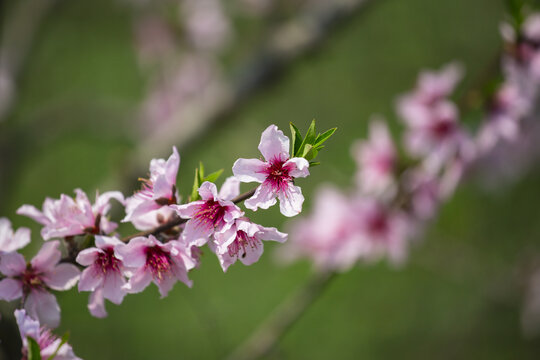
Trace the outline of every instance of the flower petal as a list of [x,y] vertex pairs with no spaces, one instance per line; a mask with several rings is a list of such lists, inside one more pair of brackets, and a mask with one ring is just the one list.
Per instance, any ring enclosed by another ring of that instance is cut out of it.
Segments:
[[46,272],[43,276],[43,281],[52,289],[60,291],[69,289],[75,286],[80,276],[80,271],[76,266],[72,264],[63,263],[56,266],[50,271]]
[[282,243],[286,241],[288,237],[288,234],[280,232],[276,228],[272,227],[267,227],[259,226],[259,231],[256,235],[258,239],[263,240],[267,240],[276,241]]
[[100,236],[96,236],[95,239],[95,243],[98,248],[102,249],[109,248],[113,248],[123,243],[122,241],[115,237]]
[[41,248],[36,256],[31,260],[31,264],[34,269],[41,271],[47,271],[51,269],[60,261],[61,257],[61,253],[58,249],[59,245],[59,241],[52,241],[44,244]]
[[0,281],[0,299],[7,301],[11,301],[22,297],[23,293],[22,283],[14,279],[8,278]]
[[294,168],[289,173],[292,177],[297,178],[301,178],[306,177],[310,175],[308,168],[309,168],[309,162],[304,158],[300,158],[296,157],[296,158],[289,159],[283,166],[285,167],[290,164],[294,164]]
[[110,272],[105,276],[103,284],[103,296],[108,299],[112,302],[116,304],[120,304],[127,292],[123,288],[126,282],[124,278],[121,273],[117,272]]
[[206,181],[202,183],[198,190],[199,194],[204,201],[209,200],[217,200],[218,196],[217,188],[215,184],[207,181]]
[[205,202],[203,201],[194,201],[189,203],[181,205],[171,205],[170,208],[174,209],[180,217],[185,219],[194,217],[194,215],[198,212],[200,208]]
[[220,199],[228,201],[233,199],[239,195],[240,193],[240,181],[238,178],[234,177],[228,177],[222,185],[218,195]]
[[262,133],[260,143],[258,147],[259,150],[266,160],[267,161],[274,159],[280,159],[284,160],[289,158],[289,138],[284,135],[282,131],[278,129],[276,125],[271,125]]
[[80,277],[78,288],[79,292],[84,291],[93,291],[102,284],[103,276],[97,272],[93,265],[85,269],[84,269]]
[[94,213],[103,215],[107,213],[110,206],[110,199],[116,199],[120,204],[125,205],[125,201],[124,197],[122,193],[118,191],[110,191],[102,194],[103,195],[98,196],[94,205],[93,208]]
[[51,328],[56,328],[60,322],[60,308],[54,295],[53,295],[45,291],[36,290],[38,291],[31,291],[27,297],[24,306],[29,315],[33,318],[39,320],[40,324],[45,325]]
[[280,203],[280,211],[284,216],[291,217],[298,215],[302,210],[302,206],[304,199],[300,187],[290,184],[285,191],[279,193],[278,196]]
[[244,204],[248,209],[255,211],[257,210],[257,208],[267,209],[277,203],[276,196],[273,191],[271,186],[265,185],[264,183],[258,187],[254,195],[250,198],[245,201]]
[[89,266],[93,264],[98,254],[102,253],[102,251],[96,248],[89,248],[84,250],[83,250],[77,255],[76,262],[84,266]]
[[262,183],[266,178],[265,170],[267,166],[265,163],[258,159],[247,159],[241,158],[236,160],[232,168],[234,176],[238,178],[242,182],[257,182]]
[[14,252],[12,253],[8,253],[0,255],[0,273],[10,277],[19,275],[24,272],[26,266],[26,262],[23,256],[18,253]]
[[144,268],[140,268],[130,279],[128,283],[123,288],[129,293],[137,293],[141,292],[151,283],[152,279],[152,275],[149,271],[145,271]]
[[146,262],[146,256],[145,249],[153,243],[147,238],[143,237],[138,237],[130,240],[129,244],[122,244],[118,245],[115,249],[115,255],[118,259],[122,260],[125,266],[137,268],[143,266]]
[[245,251],[246,252],[239,256],[238,255],[238,259],[245,265],[250,265],[258,261],[264,250],[262,242],[256,246],[247,246],[245,247]]
[[202,225],[196,220],[189,220],[186,225],[182,234],[182,238],[184,242],[188,248],[192,246],[203,246],[207,242],[210,235],[214,232],[214,228],[208,228]]
[[35,339],[39,339],[40,331],[40,325],[38,321],[34,319],[27,315],[25,309],[20,309],[22,310],[17,309],[14,313],[21,337],[24,346],[26,346],[27,338],[29,336]]
[[102,289],[100,288],[90,294],[89,298],[88,309],[92,316],[99,318],[104,318],[108,315],[105,308],[105,303]]
[[16,214],[29,217],[35,221],[43,225],[46,225],[50,223],[50,221],[45,214],[40,211],[35,207],[31,205],[23,205],[17,209]]

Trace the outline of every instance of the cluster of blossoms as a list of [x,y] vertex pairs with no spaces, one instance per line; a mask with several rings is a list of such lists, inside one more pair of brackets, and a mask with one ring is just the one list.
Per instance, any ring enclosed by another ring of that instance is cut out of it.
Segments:
[[[106,317],[105,299],[119,305],[126,295],[143,291],[150,283],[156,284],[162,297],[166,297],[177,280],[191,287],[192,283],[188,276],[189,271],[199,266],[202,246],[206,245],[217,257],[224,271],[238,260],[248,266],[258,261],[263,251],[263,240],[285,242],[288,235],[273,228],[252,223],[238,204],[245,200],[246,208],[255,211],[259,208],[266,209],[280,201],[281,214],[290,217],[300,213],[304,199],[300,188],[294,184],[296,178],[308,176],[310,164],[306,158],[290,156],[289,139],[275,125],[271,125],[262,133],[259,149],[265,159],[238,159],[232,169],[234,176],[227,178],[218,193],[216,185],[207,179],[195,188],[198,192],[186,203],[182,203],[176,187],[180,157],[175,147],[169,159],[155,159],[151,161],[149,179],[143,179],[142,189],[127,199],[117,190],[98,195],[93,205],[82,190],[77,189],[75,199],[63,194],[58,200],[46,198],[41,210],[25,204],[16,213],[32,218],[43,226],[40,234],[45,242],[35,257],[28,263],[18,251],[30,242],[30,229],[22,228],[14,232],[8,219],[0,218],[0,299],[10,301],[21,299],[20,309],[15,313],[23,339],[23,358],[29,352],[28,337],[37,343],[43,356],[55,355],[54,359],[77,359],[69,346],[53,336],[48,329],[58,327],[60,320],[60,308],[52,291],[65,291],[77,285],[80,292],[91,292],[88,307],[91,314],[97,317]],[[118,225],[110,220],[108,216],[113,200],[125,207],[126,214],[122,222],[130,222],[140,233],[123,238],[115,231]],[[249,192],[240,195],[240,182],[259,182],[258,186]],[[60,247],[62,243],[66,245],[63,258]]]
[[426,222],[435,216],[440,206],[452,196],[458,184],[477,167],[492,162],[503,153],[522,154],[540,139],[540,128],[533,118],[540,82],[540,15],[531,15],[517,31],[505,25],[502,30],[509,50],[502,57],[502,80],[495,91],[485,98],[483,122],[476,124],[464,124],[460,119],[459,106],[450,98],[463,74],[462,68],[456,64],[447,65],[440,71],[425,71],[421,73],[413,90],[399,97],[396,103],[396,112],[404,127],[402,140],[399,144],[394,141],[384,119],[375,116],[369,124],[369,139],[360,141],[353,145],[352,154],[358,166],[354,188],[347,194],[331,186],[324,187],[316,195],[313,214],[291,223],[291,239],[285,247],[279,249],[281,257],[287,256],[291,259],[302,257],[310,258],[320,271],[345,271],[360,261],[372,261],[386,256],[392,263],[400,263],[406,259],[412,239],[417,238]]

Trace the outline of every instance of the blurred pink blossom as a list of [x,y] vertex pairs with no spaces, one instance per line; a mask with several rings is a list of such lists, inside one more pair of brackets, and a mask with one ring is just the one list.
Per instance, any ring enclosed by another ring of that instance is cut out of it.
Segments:
[[181,11],[182,19],[188,38],[195,47],[202,50],[215,51],[222,49],[226,44],[232,35],[231,26],[228,18],[225,14],[220,0],[184,0],[181,5]]
[[357,141],[353,146],[353,156],[357,163],[359,169],[356,175],[356,181],[357,185],[362,192],[369,194],[374,194],[393,193],[395,190],[395,182],[394,173],[396,169],[397,155],[395,148],[384,119],[380,118],[375,118],[370,123],[370,129],[369,140],[365,141]]

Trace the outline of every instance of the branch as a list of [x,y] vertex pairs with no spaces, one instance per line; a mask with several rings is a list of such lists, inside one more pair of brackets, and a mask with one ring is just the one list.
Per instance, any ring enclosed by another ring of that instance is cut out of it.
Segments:
[[227,358],[229,360],[245,360],[258,359],[267,355],[273,350],[279,341],[287,332],[302,316],[317,299],[323,294],[325,290],[338,273],[331,272],[319,272],[313,274],[299,291],[283,303],[276,310],[256,331]]

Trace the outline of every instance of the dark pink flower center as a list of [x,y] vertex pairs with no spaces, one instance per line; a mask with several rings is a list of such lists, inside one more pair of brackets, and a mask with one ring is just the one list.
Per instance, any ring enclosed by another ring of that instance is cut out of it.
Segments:
[[23,290],[24,294],[29,294],[33,290],[45,290],[45,285],[41,277],[41,274],[39,273],[29,264],[23,273],[21,278],[23,285]]
[[284,192],[288,187],[293,178],[290,173],[293,169],[294,171],[293,164],[284,165],[289,159],[283,160],[280,158],[275,158],[270,160],[268,165],[262,172],[267,175],[265,183],[269,184],[274,192]]
[[218,201],[211,200],[207,200],[204,204],[202,204],[197,212],[194,216],[199,225],[209,230],[214,228],[220,225],[224,222],[224,218],[226,211],[226,207],[222,206]]
[[172,261],[169,253],[165,251],[159,246],[155,246],[146,248],[146,268],[152,272],[153,277],[162,280],[166,276],[170,274],[172,267]]
[[231,257],[235,256],[239,256],[243,258],[246,256],[246,248],[248,247],[252,249],[256,249],[259,245],[263,244],[257,238],[248,236],[248,234],[243,231],[239,230],[236,234],[236,239],[227,247],[228,253]]
[[438,139],[444,139],[451,135],[454,132],[455,128],[455,123],[450,119],[440,119],[435,122],[435,123],[431,128],[431,130],[434,136]]
[[387,153],[383,153],[378,156],[373,163],[374,168],[381,174],[387,174],[392,172],[394,167],[394,158],[393,154]]
[[367,231],[371,236],[378,239],[383,238],[387,235],[389,229],[389,225],[388,218],[387,214],[380,210],[377,210],[367,218],[367,224],[366,222]]
[[95,261],[95,265],[98,271],[101,271],[104,275],[110,272],[119,272],[122,264],[121,260],[115,257],[113,247],[108,247],[98,254]]

